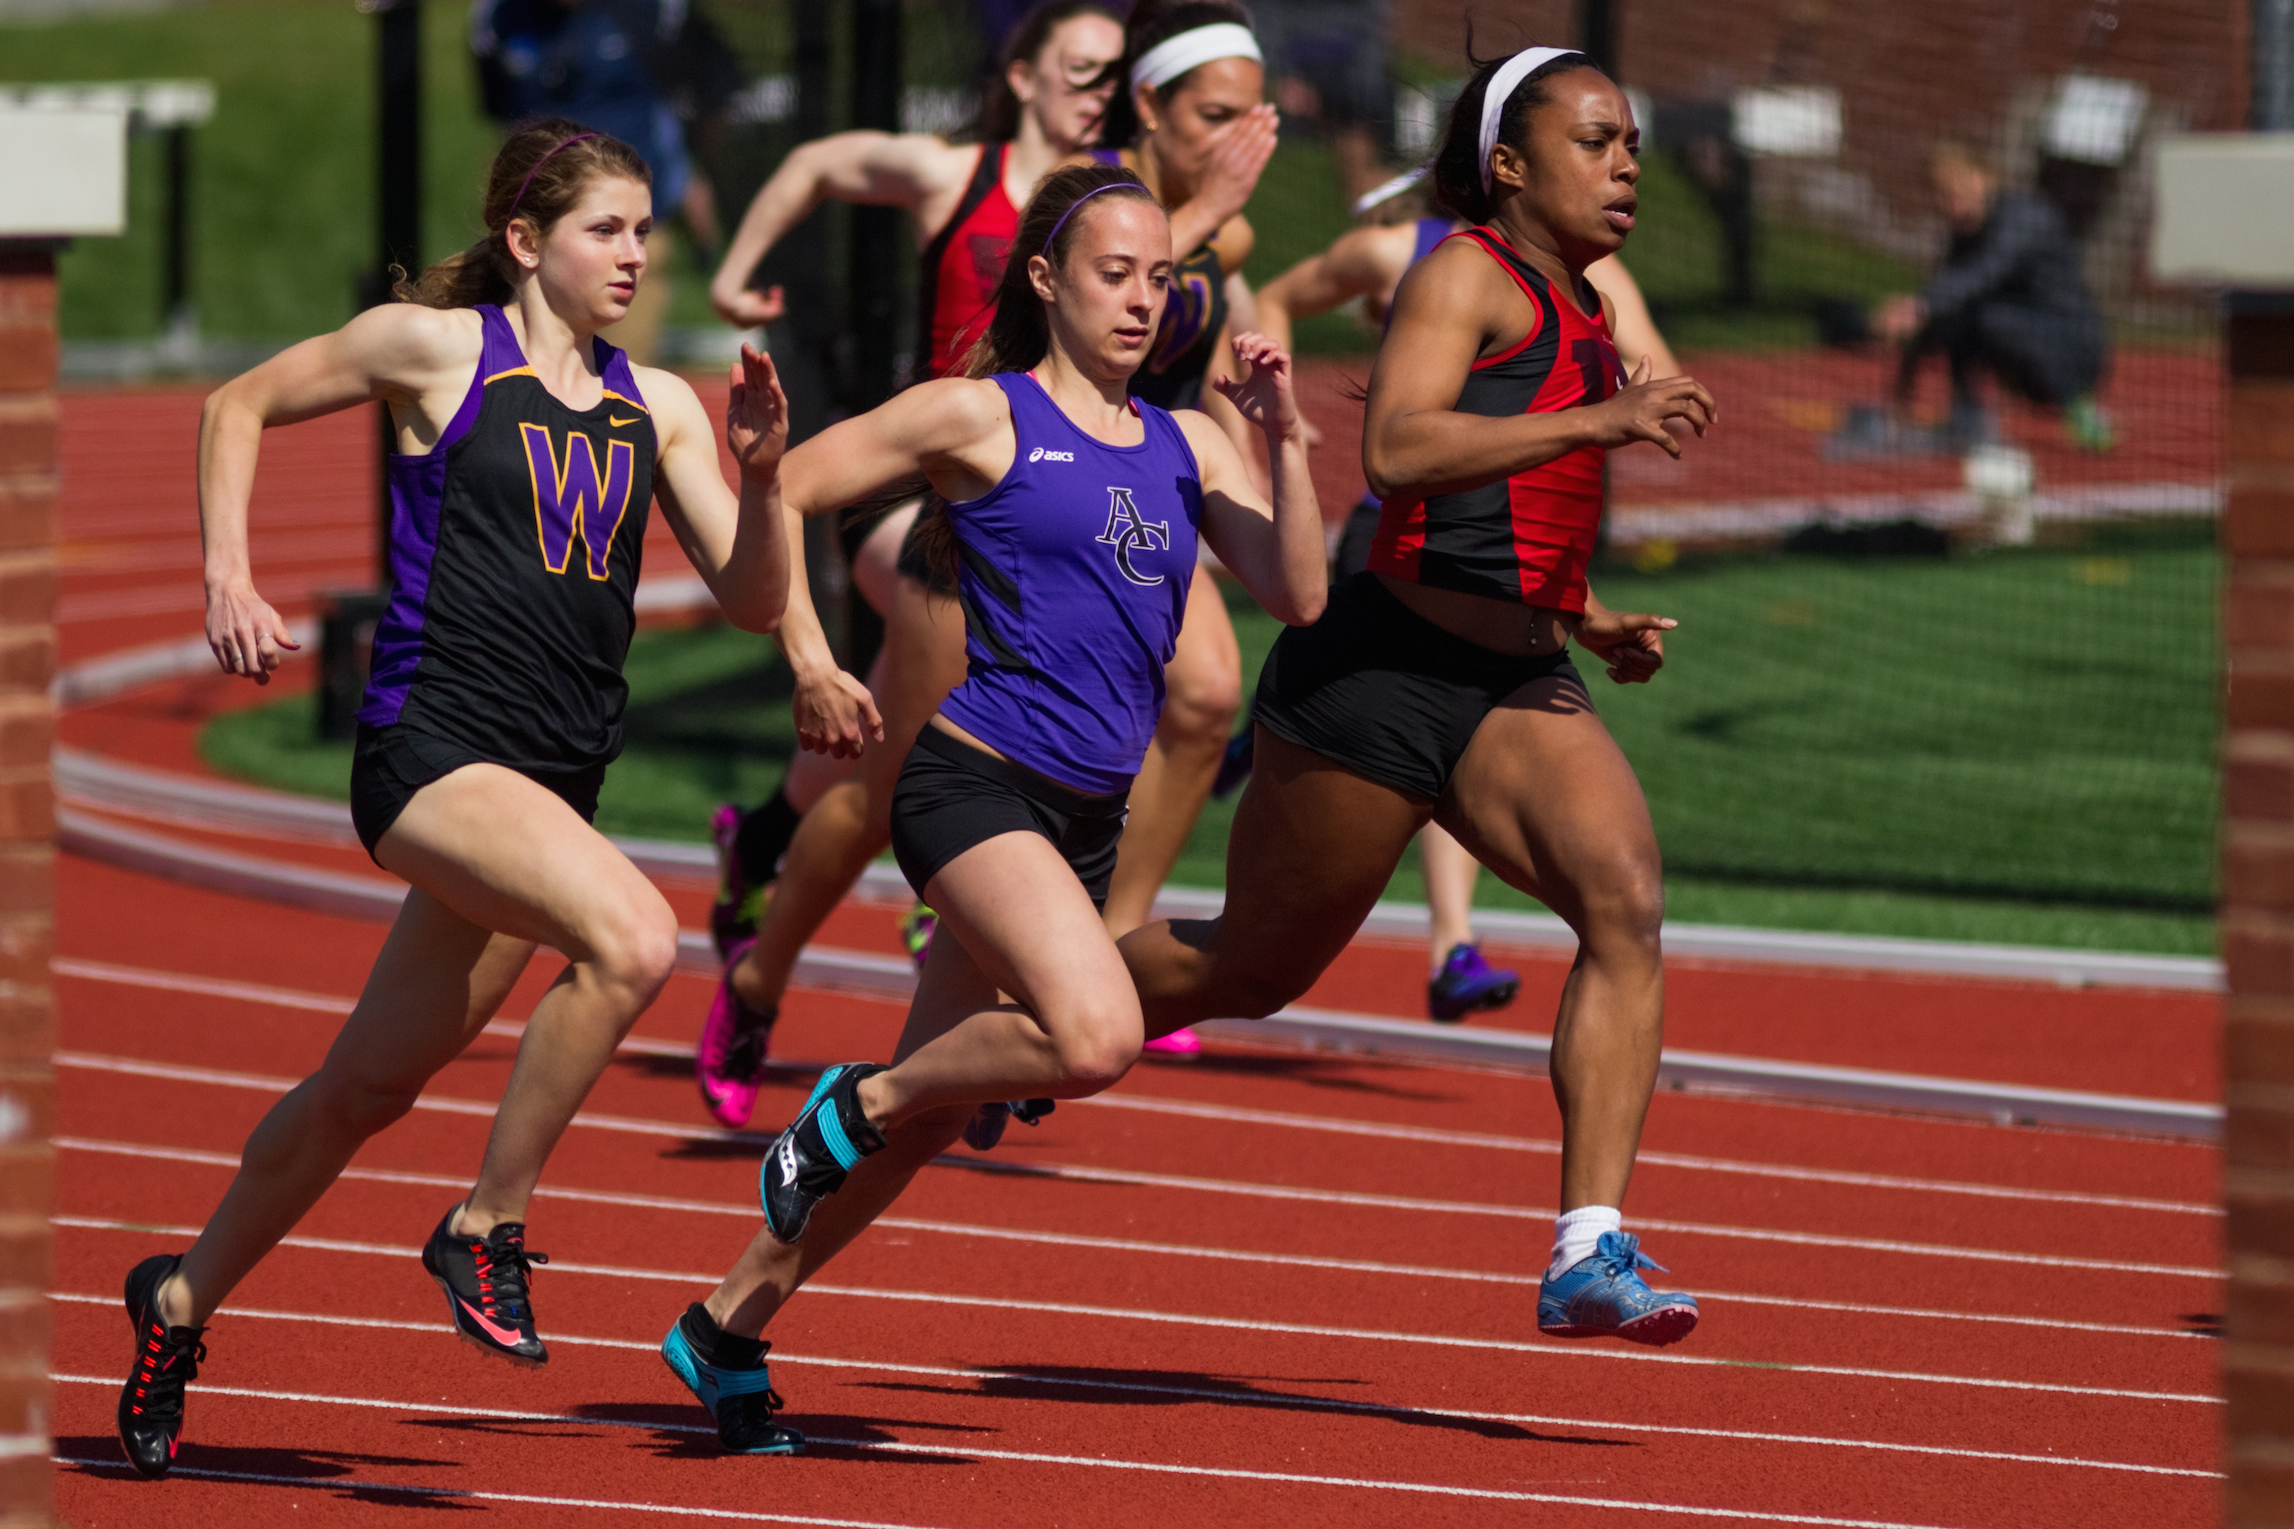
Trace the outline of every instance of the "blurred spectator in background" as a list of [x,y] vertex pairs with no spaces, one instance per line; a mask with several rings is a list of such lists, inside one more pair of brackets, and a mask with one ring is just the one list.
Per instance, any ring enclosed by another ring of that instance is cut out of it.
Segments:
[[1882,338],[1902,345],[1897,381],[1898,411],[1908,405],[1923,358],[1940,351],[1947,359],[1952,397],[1949,442],[1956,449],[1990,439],[1995,431],[1978,394],[1978,376],[1988,369],[2004,389],[2040,405],[2062,409],[2067,436],[2083,450],[2105,451],[2115,444],[2109,421],[2094,395],[2109,361],[2109,338],[2102,318],[2084,283],[2080,248],[2054,205],[2036,193],[2003,189],[1998,178],[1966,145],[1945,140],[1930,159],[1931,184],[1952,235],[1940,268],[1921,293],[1888,297],[1876,310],[1873,324]]
[[1288,122],[1313,121],[1333,149],[1349,203],[1388,178],[1383,156],[1391,137],[1393,86],[1387,67],[1390,0],[1253,0],[1250,7],[1265,60],[1271,95]]
[[648,270],[627,316],[603,334],[642,365],[653,361],[670,300],[668,219],[681,215],[704,270],[711,266],[720,236],[708,179],[694,173],[678,105],[690,116],[714,111],[741,82],[740,68],[721,36],[684,0],[473,0],[469,22],[485,111],[504,124],[542,115],[562,116],[631,144],[652,169],[656,232],[649,244]]

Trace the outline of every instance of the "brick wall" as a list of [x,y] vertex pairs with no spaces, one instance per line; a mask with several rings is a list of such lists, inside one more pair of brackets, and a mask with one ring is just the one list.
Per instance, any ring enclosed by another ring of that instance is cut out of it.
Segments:
[[49,975],[53,900],[53,818],[48,763],[54,723],[46,689],[54,667],[57,433],[54,388],[57,353],[54,256],[0,245],[0,1529],[53,1521],[48,1441],[51,1417],[49,1288],[53,1267],[52,1210],[53,1014]]
[[2231,673],[2226,708],[2223,938],[2230,990],[2226,1016],[2226,1226],[2231,1277],[2225,1330],[2230,1525],[2294,1527],[2294,311],[2276,314],[2233,314],[2229,342],[2228,501],[2223,534],[2231,558],[2225,602],[2225,643]]
[[[2243,126],[2247,93],[2247,0],[1939,0],[1925,5],[1882,5],[1853,0],[1613,0],[1618,18],[1618,63],[1622,78],[1657,102],[1726,101],[1740,85],[1824,84],[1842,92],[1844,143],[1838,163],[1812,167],[1773,162],[1763,199],[1807,196],[1814,218],[1902,254],[1929,243],[1935,231],[1924,176],[1924,154],[1939,136],[1958,136],[1993,151],[2013,178],[2029,174],[2040,103],[2058,75],[2076,70],[2139,81],[2151,94],[2146,130],[2234,130]],[[1468,18],[1478,53],[1487,58],[1531,43],[1571,45],[1579,41],[1576,0],[1394,0],[1393,35],[1398,49],[1447,72],[1463,76]],[[1837,217],[1822,216],[1826,200],[1837,204]]]

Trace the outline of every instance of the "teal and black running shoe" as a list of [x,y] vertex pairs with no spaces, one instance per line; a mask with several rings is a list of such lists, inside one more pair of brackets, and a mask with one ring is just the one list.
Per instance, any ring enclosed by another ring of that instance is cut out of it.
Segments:
[[768,1150],[760,1174],[760,1200],[769,1230],[783,1244],[798,1244],[818,1201],[841,1187],[850,1168],[886,1144],[882,1135],[868,1122],[856,1096],[857,1085],[868,1076],[886,1070],[878,1064],[858,1063],[833,1066],[823,1073],[801,1111]]
[[1638,1238],[1618,1230],[1601,1234],[1594,1252],[1557,1276],[1548,1275],[1541,1284],[1538,1307],[1538,1330],[1548,1337],[1575,1338],[1610,1336],[1653,1346],[1667,1346],[1687,1336],[1697,1324],[1700,1312],[1694,1298],[1684,1293],[1652,1291],[1641,1278],[1639,1270],[1667,1271],[1638,1251]]
[[1009,1120],[1016,1119],[1033,1128],[1056,1110],[1056,1101],[1049,1099],[1032,1099],[981,1104],[963,1130],[962,1139],[975,1150],[984,1152],[993,1149],[1001,1139]]
[[806,1442],[802,1432],[774,1423],[774,1415],[786,1405],[778,1393],[772,1389],[764,1357],[771,1344],[747,1339],[741,1346],[756,1349],[754,1365],[722,1366],[702,1359],[702,1347],[688,1331],[689,1323],[699,1330],[693,1312],[705,1310],[696,1304],[670,1328],[661,1345],[662,1358],[714,1418],[722,1447],[730,1453],[780,1455],[801,1454]]

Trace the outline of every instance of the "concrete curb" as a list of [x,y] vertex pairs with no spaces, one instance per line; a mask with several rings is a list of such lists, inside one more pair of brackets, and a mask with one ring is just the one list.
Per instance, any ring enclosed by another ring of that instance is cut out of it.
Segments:
[[[2068,1091],[1684,1051],[1666,1051],[1660,1069],[1660,1086],[1725,1090],[1812,1102],[1981,1116],[2003,1123],[2046,1123],[2202,1139],[2220,1136],[2223,1111],[2211,1104]],[[277,862],[186,842],[66,808],[58,812],[58,844],[68,852],[199,887],[371,921],[394,918],[406,889],[381,879]],[[1550,1037],[1520,1032],[1436,1027],[1428,1023],[1294,1006],[1264,1020],[1217,1020],[1196,1027],[1207,1038],[1542,1073],[1550,1057]],[[798,960],[795,985],[903,1002],[914,992],[914,970],[906,958],[813,946]],[[720,967],[707,934],[689,929],[680,935],[679,970],[713,978]]]
[[[1947,977],[2211,992],[2222,988],[2221,964],[2204,959],[1668,923],[1664,938],[1671,957]],[[193,778],[59,746],[53,757],[57,792],[67,801],[171,823],[346,845],[356,843],[347,806]],[[645,872],[658,879],[712,881],[715,875],[713,850],[702,844],[618,837],[614,842]],[[1577,941],[1564,922],[1550,915],[1482,910],[1475,920],[1491,944],[1572,953]],[[1423,905],[1384,901],[1375,907],[1361,930],[1372,937],[1422,939],[1428,919]],[[1163,917],[1215,917],[1225,898],[1218,890],[1170,887],[1158,897],[1154,911]],[[863,897],[906,903],[912,894],[895,867],[877,863],[866,870],[857,889]],[[207,663],[203,640],[195,657]],[[120,672],[148,674],[148,666]]]

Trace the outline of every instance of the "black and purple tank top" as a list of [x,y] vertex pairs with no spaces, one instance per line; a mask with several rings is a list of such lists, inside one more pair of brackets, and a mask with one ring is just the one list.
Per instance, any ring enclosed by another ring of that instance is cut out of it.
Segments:
[[[1130,382],[1130,394],[1166,410],[1198,407],[1219,334],[1226,322],[1229,308],[1225,287],[1225,274],[1213,244],[1208,240],[1175,261],[1165,308],[1151,351]],[[1098,163],[1121,167],[1120,151],[1099,149],[1091,152]]]
[[620,753],[627,691],[622,671],[634,628],[634,604],[658,450],[653,424],[623,352],[594,340],[605,393],[596,408],[577,412],[552,396],[530,368],[501,307],[479,306],[484,348],[467,396],[435,447],[425,455],[389,457],[391,599],[375,635],[370,682],[357,720],[372,727],[401,725],[451,741],[511,768],[557,770],[600,766]]

